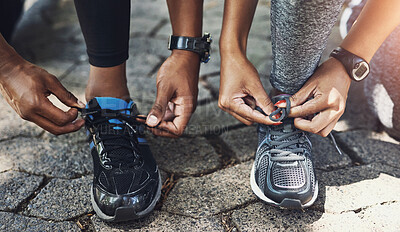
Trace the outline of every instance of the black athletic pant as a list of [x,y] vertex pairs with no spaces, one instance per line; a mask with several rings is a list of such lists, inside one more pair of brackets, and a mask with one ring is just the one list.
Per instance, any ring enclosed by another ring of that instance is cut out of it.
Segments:
[[120,65],[128,59],[129,34],[130,20],[130,0],[74,0],[76,9],[81,27],[86,43],[90,64],[97,67],[110,67]]
[[18,20],[21,14],[22,13],[24,0],[0,0],[0,32],[5,39],[9,42],[16,23]]

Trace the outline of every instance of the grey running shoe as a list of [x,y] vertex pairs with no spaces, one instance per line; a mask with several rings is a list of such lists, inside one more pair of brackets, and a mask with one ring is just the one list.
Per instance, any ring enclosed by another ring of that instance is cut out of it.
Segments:
[[313,166],[311,150],[312,145],[306,133],[294,127],[293,119],[288,118],[283,120],[281,125],[273,126],[269,126],[260,124],[258,127],[259,142],[255,157],[255,161],[252,167],[250,181],[253,192],[262,200],[270,204],[287,208],[306,208],[312,205],[316,200],[318,193],[318,185]]

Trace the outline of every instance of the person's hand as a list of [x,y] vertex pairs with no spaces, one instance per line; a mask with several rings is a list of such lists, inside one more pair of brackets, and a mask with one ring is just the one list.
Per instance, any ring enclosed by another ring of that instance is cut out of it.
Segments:
[[3,96],[20,117],[26,120],[33,122],[44,129],[56,135],[77,131],[84,125],[84,119],[76,119],[78,114],[77,109],[73,108],[65,112],[52,104],[47,97],[52,94],[67,106],[74,107],[85,108],[84,104],[78,101],[76,97],[65,89],[55,76],[51,75],[46,71],[24,60],[17,55],[11,57],[0,66],[0,89]]
[[172,54],[161,66],[157,76],[157,96],[154,104],[148,115],[146,122],[148,126],[153,127],[157,126],[157,128],[149,129],[156,135],[170,137],[177,137],[183,134],[185,128],[190,119],[191,116],[195,109],[197,104],[198,84],[200,61],[198,54],[189,51],[177,50],[173,50]]
[[[313,75],[297,93],[290,98],[292,106],[289,116],[295,118],[294,123],[297,128],[306,131],[326,137],[333,129],[337,122],[344,112],[348,93],[351,82],[351,80],[341,63],[332,57],[319,67]],[[285,102],[277,105],[279,107],[286,107]],[[317,114],[311,119],[305,119],[306,116],[311,116]]]
[[219,97],[218,103],[220,108],[234,116],[238,120],[247,125],[250,125],[255,122],[270,125],[277,125],[267,117],[255,109],[256,106],[260,107],[267,115],[274,111],[274,107],[269,97],[263,87],[257,71],[251,63],[246,57],[239,55],[222,59],[221,64],[221,71]]

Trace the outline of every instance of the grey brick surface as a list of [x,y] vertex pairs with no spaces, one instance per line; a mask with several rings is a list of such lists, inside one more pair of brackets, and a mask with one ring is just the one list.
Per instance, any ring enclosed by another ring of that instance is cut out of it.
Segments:
[[68,140],[62,141],[59,140],[51,142],[33,138],[25,138],[17,138],[10,141],[5,141],[0,143],[0,156],[3,159],[8,161],[8,164],[12,164],[13,168],[18,170],[22,170],[39,175],[43,175],[68,178],[74,177],[92,172],[92,162],[87,143],[74,143]]
[[382,141],[378,139],[374,138],[372,132],[364,130],[354,131],[342,133],[339,134],[339,138],[346,143],[348,147],[354,151],[364,162],[369,163],[378,162],[387,164],[391,166],[400,167],[400,161],[399,163],[400,155],[400,145],[394,143]]
[[95,228],[97,232],[124,232],[147,231],[151,232],[162,231],[200,231],[224,231],[222,225],[220,221],[217,217],[212,217],[197,219],[192,218],[183,216],[175,215],[160,211],[155,211],[147,218],[136,221],[126,223],[112,224],[101,221],[98,217],[94,216],[92,218]]
[[312,208],[323,210],[328,213],[339,213],[362,209],[374,205],[394,201],[399,201],[400,194],[399,184],[400,170],[386,165],[376,164],[368,165],[345,168],[330,172],[317,172],[317,177],[319,181],[319,186],[320,192],[317,200]]
[[223,140],[229,147],[234,153],[230,155],[240,161],[245,161],[254,158],[255,153],[257,149],[258,139],[257,131],[256,130],[256,126],[245,127],[240,129],[234,130],[230,130],[226,132],[220,136]]
[[23,213],[27,215],[59,221],[70,219],[92,211],[92,207],[90,201],[90,186],[92,179],[91,175],[77,179],[70,180],[60,179],[52,179],[49,184],[43,188],[39,194],[28,204],[27,208]]
[[174,188],[170,193],[162,208],[168,212],[195,217],[200,217],[214,215],[252,201],[255,200],[255,196],[251,191],[249,183],[250,170],[252,162],[246,162],[227,169],[221,170],[212,174],[207,175],[200,177],[193,177],[183,178],[179,180]]
[[39,186],[43,182],[43,177],[31,175],[24,173],[12,171],[8,171],[10,172],[0,173],[0,210],[6,210],[8,211],[15,210],[19,203],[21,203],[25,199],[29,197]]
[[207,140],[202,137],[173,139],[148,136],[148,140],[150,144],[153,154],[160,168],[168,172],[180,175],[193,175],[211,171],[216,169],[220,166],[220,162],[218,154],[215,151],[212,146],[207,143]]
[[81,231],[77,225],[73,222],[53,222],[35,218],[27,217],[11,213],[4,212],[0,212],[0,231],[15,232],[22,232],[20,231],[29,232],[35,232],[39,231],[46,232],[58,232],[65,231],[72,232],[77,231],[75,232]]

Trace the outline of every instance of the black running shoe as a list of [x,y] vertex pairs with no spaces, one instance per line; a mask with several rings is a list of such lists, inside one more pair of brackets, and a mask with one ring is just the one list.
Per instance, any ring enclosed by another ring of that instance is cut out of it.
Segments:
[[[281,125],[271,126],[260,124],[258,128],[259,141],[254,163],[252,168],[250,181],[253,192],[262,200],[270,204],[287,208],[306,208],[312,205],[316,200],[318,193],[318,185],[313,166],[311,151],[312,145],[306,133],[296,128],[292,118],[286,118]],[[274,104],[277,100],[273,98]]]
[[138,113],[135,105],[132,100],[129,103],[121,99],[106,97],[98,97],[91,100],[82,113],[85,118],[87,131],[94,167],[94,176],[91,194],[91,199],[93,207],[98,217],[106,221],[126,221],[140,218],[149,214],[154,208],[161,194],[161,180],[157,165],[146,141],[140,134],[141,124],[136,121]]

